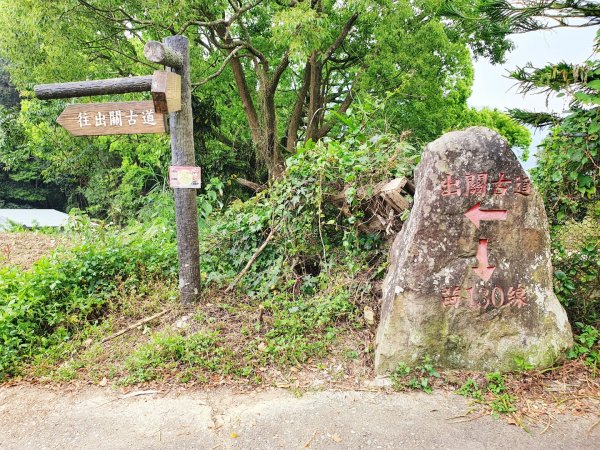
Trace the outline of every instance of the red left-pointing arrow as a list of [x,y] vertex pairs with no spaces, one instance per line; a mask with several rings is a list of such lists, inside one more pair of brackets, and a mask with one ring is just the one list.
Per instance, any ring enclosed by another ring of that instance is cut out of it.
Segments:
[[477,203],[467,211],[464,215],[478,228],[480,227],[480,220],[506,220],[508,212],[507,210],[482,210],[480,207],[480,203]]

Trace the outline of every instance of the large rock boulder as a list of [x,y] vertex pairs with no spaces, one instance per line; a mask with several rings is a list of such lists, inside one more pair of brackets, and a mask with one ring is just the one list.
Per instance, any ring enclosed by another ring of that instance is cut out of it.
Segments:
[[497,133],[483,127],[473,127],[463,131],[449,133],[427,146],[415,173],[416,193],[410,218],[396,238],[390,253],[390,267],[384,283],[381,316],[376,338],[375,363],[377,374],[384,374],[396,368],[400,361],[411,366],[428,356],[440,367],[482,370],[511,370],[524,363],[537,367],[550,366],[572,343],[572,332],[565,312],[553,292],[547,220],[542,200],[508,145]]

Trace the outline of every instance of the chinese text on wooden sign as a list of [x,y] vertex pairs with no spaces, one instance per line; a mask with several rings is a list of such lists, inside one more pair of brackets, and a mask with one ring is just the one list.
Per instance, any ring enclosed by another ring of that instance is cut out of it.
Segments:
[[92,103],[68,105],[56,121],[75,136],[89,136],[131,134],[144,134],[165,133],[167,129],[164,114],[155,112],[153,101],[134,101],[129,102]]

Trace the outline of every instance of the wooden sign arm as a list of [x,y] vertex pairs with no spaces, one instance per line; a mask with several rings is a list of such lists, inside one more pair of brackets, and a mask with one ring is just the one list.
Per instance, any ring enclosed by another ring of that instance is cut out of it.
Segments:
[[119,78],[100,80],[96,80],[38,85],[34,86],[34,92],[36,97],[42,100],[100,95],[119,94],[137,92],[146,92],[151,91],[153,76],[137,76],[135,77]]
[[150,41],[145,44],[144,51],[145,56],[149,61],[176,69],[181,69],[183,64],[183,59],[181,54],[157,41]]

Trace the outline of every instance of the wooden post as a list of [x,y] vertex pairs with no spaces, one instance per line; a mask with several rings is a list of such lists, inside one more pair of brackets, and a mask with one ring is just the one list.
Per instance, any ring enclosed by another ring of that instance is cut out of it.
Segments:
[[154,110],[158,113],[162,113],[175,112],[181,110],[181,77],[176,73],[169,71],[154,71],[151,93],[153,98],[154,106]]
[[[199,242],[198,235],[198,216],[195,189],[174,188],[179,269],[180,301],[185,305],[191,304],[198,300],[200,296]],[[181,76],[181,110],[170,113],[170,127],[172,158],[172,166],[195,166],[195,156],[193,134],[193,120],[191,102],[191,90],[188,39],[183,36],[173,36],[164,39],[164,47],[169,50],[163,53],[170,56],[174,53],[181,55],[181,68],[172,68],[174,72]],[[167,61],[154,61],[162,64]]]
[[182,56],[167,45],[165,40],[165,45],[155,41],[148,41],[144,48],[144,55],[149,61],[167,66],[173,69],[182,69],[184,62]]
[[135,77],[83,81],[63,83],[36,85],[34,89],[35,96],[39,99],[43,100],[86,96],[116,94],[136,92],[145,92],[151,90],[153,76],[137,76]]

